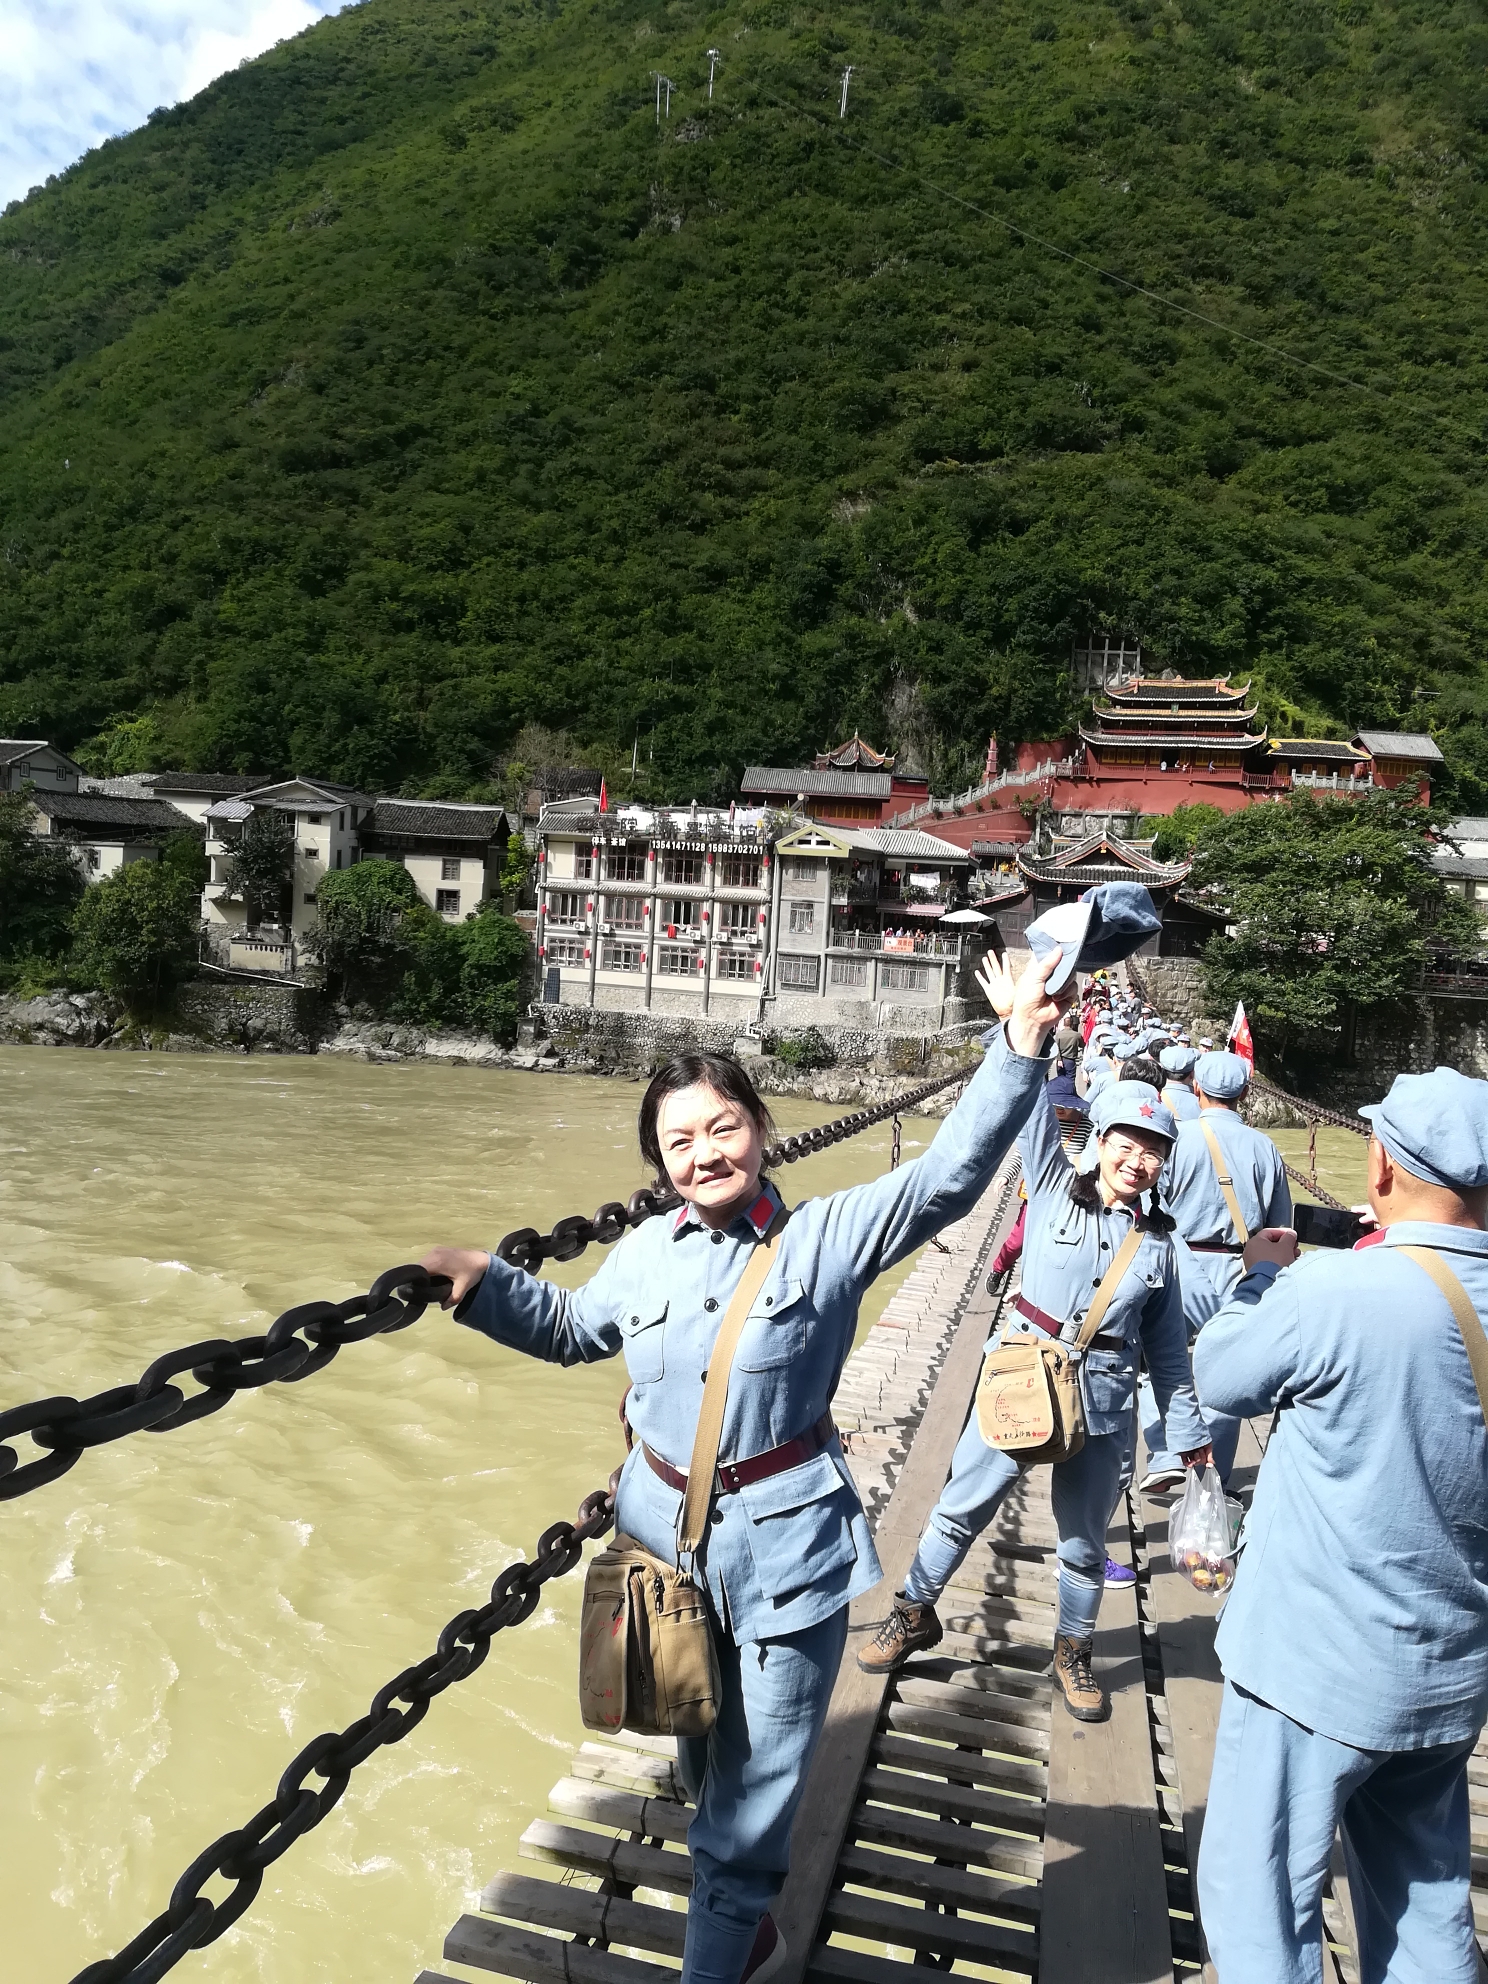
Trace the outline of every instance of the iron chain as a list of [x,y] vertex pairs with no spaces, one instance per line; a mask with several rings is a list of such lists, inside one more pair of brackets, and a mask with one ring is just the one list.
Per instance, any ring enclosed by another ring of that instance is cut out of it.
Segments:
[[[473,1674],[484,1662],[495,1634],[528,1618],[536,1607],[544,1584],[571,1571],[582,1557],[582,1545],[609,1530],[615,1517],[608,1493],[600,1489],[584,1499],[577,1523],[559,1522],[542,1533],[532,1562],[518,1561],[495,1578],[487,1605],[457,1613],[442,1630],[432,1653],[394,1677],[374,1695],[368,1712],[339,1732],[322,1733],[300,1751],[282,1774],[274,1798],[243,1826],[220,1837],[189,1865],[173,1889],[167,1908],[113,1957],[86,1965],[71,1984],[154,1984],[189,1951],[212,1944],[245,1912],[259,1891],[265,1870],[324,1819],[345,1793],[353,1770],[380,1749],[403,1740],[424,1717],[432,1701],[447,1688]],[[230,1893],[218,1903],[201,1893],[205,1884],[218,1875],[234,1884]],[[313,1789],[305,1782],[312,1774],[324,1780],[323,1789]]]

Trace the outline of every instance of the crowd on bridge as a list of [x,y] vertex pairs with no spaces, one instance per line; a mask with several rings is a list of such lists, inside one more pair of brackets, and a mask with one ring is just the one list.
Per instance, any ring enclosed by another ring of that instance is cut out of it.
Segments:
[[[1113,1565],[1106,1535],[1146,1447],[1142,1493],[1175,1494],[1195,1469],[1230,1478],[1245,1419],[1272,1421],[1217,1634],[1224,1690],[1197,1880],[1203,1926],[1221,1984],[1321,1984],[1323,1891],[1341,1830],[1365,1984],[1476,1984],[1467,1765],[1488,1708],[1488,1085],[1447,1068],[1400,1077],[1368,1118],[1368,1198],[1355,1243],[1300,1251],[1282,1154],[1244,1115],[1251,1060],[1162,1017],[1118,972],[1158,925],[1146,890],[1117,882],[1030,925],[1031,962],[1019,976],[989,958],[981,980],[996,1017],[981,1065],[924,1155],[872,1182],[789,1209],[761,1169],[770,1116],[743,1069],[725,1055],[680,1055],[659,1070],[641,1104],[641,1151],[683,1203],[627,1236],[578,1292],[554,1287],[480,1249],[437,1247],[423,1265],[450,1278],[459,1319],[510,1347],[564,1364],[625,1355],[628,1457],[616,1480],[617,1528],[658,1575],[694,1581],[718,1663],[716,1715],[677,1750],[696,1808],[683,1984],[766,1984],[784,1960],[770,1907],[786,1875],[790,1829],[846,1643],[847,1605],[883,1575],[829,1412],[867,1283],[974,1207],[1016,1143],[1026,1196],[1020,1232],[993,1266],[1006,1281],[977,1401],[909,1571],[859,1664],[889,1673],[942,1639],[936,1603],[1024,1468],[1048,1463],[1058,1543],[1055,1697],[1082,1722],[1110,1714],[1094,1655],[1094,1629]],[[1002,1381],[1037,1369],[1061,1383],[1065,1431],[1033,1437],[1001,1412]]]

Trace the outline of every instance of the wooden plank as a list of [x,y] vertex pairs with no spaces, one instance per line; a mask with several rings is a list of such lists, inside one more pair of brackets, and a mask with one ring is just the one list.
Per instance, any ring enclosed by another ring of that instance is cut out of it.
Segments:
[[878,1897],[836,1891],[828,1897],[823,1915],[824,1928],[869,1940],[964,1957],[986,1964],[1018,1968],[1031,1977],[1038,1966],[1038,1940],[1032,1931],[1022,1931],[976,1917],[950,1914],[888,1902]]
[[[532,1930],[468,1915],[461,1918],[446,1940],[444,1955],[452,1960],[533,1984],[676,1984],[677,1970]],[[417,1984],[456,1984],[434,1972],[423,1972]]]
[[[988,1295],[979,1263],[974,1270],[972,1291],[889,1502],[878,1522],[874,1542],[885,1573],[883,1584],[854,1602],[849,1615],[848,1644],[792,1833],[789,1876],[773,1913],[791,1952],[779,1984],[801,1984],[841,1847],[852,1802],[843,1787],[856,1785],[867,1763],[887,1688],[887,1677],[863,1673],[854,1657],[883,1616],[909,1568],[923,1526],[948,1476],[951,1458],[971,1407],[982,1360],[982,1346],[994,1322],[999,1303]],[[992,1235],[992,1245],[1009,1229],[1015,1215],[1011,1198]]]
[[950,1685],[994,1692],[1008,1698],[1019,1698],[1031,1704],[1041,1704],[1046,1709],[1051,1697],[1051,1681],[1048,1675],[1030,1670],[938,1653],[917,1657],[900,1671],[900,1680],[934,1680]]
[[[1095,1637],[1095,1668],[1111,1695],[1112,1715],[1104,1724],[1078,1724],[1056,1700],[1052,1712],[1044,1875],[1044,1920],[1038,1984],[1172,1984],[1173,1970],[1159,1810],[1154,1785],[1139,1632],[1132,1612],[1107,1606]],[[1107,1544],[1114,1559],[1130,1564],[1130,1542],[1121,1510]]]
[[1042,1730],[998,1723],[976,1715],[963,1715],[894,1700],[885,1708],[884,1723],[895,1732],[936,1738],[969,1749],[1042,1761],[1049,1753],[1049,1736]]
[[870,1757],[876,1762],[906,1770],[919,1771],[948,1780],[952,1784],[986,1786],[1001,1790],[1022,1792],[1040,1799],[1046,1792],[1048,1777],[1045,1766],[1000,1758],[993,1758],[930,1744],[892,1733],[878,1737],[870,1747]]
[[908,1858],[901,1852],[878,1852],[869,1847],[847,1845],[839,1856],[838,1873],[848,1884],[882,1889],[894,1896],[962,1908],[1032,1925],[1037,1919],[1040,1897],[1035,1882],[1013,1877],[999,1878],[997,1871],[984,1873],[919,1859]]
[[849,1827],[849,1837],[855,1841],[891,1847],[903,1852],[927,1854],[946,1864],[984,1867],[999,1872],[1020,1874],[1027,1879],[1037,1879],[1042,1867],[1042,1847],[1038,1838],[1017,1838],[973,1824],[955,1823],[858,1804]]
[[691,1855],[642,1845],[579,1828],[556,1825],[546,1819],[533,1820],[522,1835],[518,1846],[523,1857],[568,1867],[585,1874],[611,1880],[631,1889],[640,1888],[686,1896],[692,1887]]
[[899,1770],[869,1768],[858,1787],[862,1811],[868,1801],[889,1808],[890,1813],[923,1812],[967,1825],[995,1827],[1000,1835],[1008,1831],[1041,1840],[1044,1830],[1043,1799],[984,1786],[974,1788],[943,1782]]
[[944,1709],[961,1716],[1025,1729],[1045,1736],[1042,1748],[1046,1753],[1050,1711],[1047,1698],[1041,1700],[995,1692],[992,1685],[978,1687],[968,1679],[965,1685],[911,1673],[900,1675],[896,1691],[899,1701],[920,1707]]
[[549,1807],[558,1813],[619,1830],[684,1844],[694,1809],[667,1799],[650,1798],[631,1792],[598,1785],[568,1776],[555,1785],[549,1796]]
[[[515,1873],[501,1873],[493,1878],[481,1895],[481,1907],[491,1914],[506,1916],[517,1922],[610,1943],[636,1947],[680,1957],[684,1948],[686,1911],[675,1911]],[[451,1943],[462,1934],[462,1924],[481,1924],[481,1918],[465,1916],[446,1941],[442,1954],[455,1961],[475,1961],[458,1953]]]

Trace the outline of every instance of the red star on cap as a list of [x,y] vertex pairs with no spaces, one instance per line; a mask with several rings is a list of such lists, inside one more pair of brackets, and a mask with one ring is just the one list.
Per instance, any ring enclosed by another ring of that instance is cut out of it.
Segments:
[[1154,1110],[1153,1105],[1143,1104],[1139,1106],[1138,1113],[1144,1118],[1151,1119],[1154,1115]]

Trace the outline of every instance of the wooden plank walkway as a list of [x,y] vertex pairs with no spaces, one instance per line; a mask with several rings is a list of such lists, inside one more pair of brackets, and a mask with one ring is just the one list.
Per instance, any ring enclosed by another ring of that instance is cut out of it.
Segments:
[[[1222,1684],[1213,1646],[1215,1606],[1171,1570],[1166,1551],[1167,1502],[1133,1496],[1111,1529],[1110,1554],[1138,1570],[1136,1586],[1106,1590],[1094,1655],[1114,1708],[1109,1723],[1080,1726],[1050,1701],[1057,1570],[1048,1468],[1028,1472],[941,1601],[946,1640],[888,1680],[862,1675],[852,1656],[902,1576],[964,1424],[995,1306],[982,1284],[1000,1227],[988,1211],[957,1228],[951,1259],[931,1260],[888,1324],[901,1338],[872,1344],[847,1393],[864,1438],[853,1467],[877,1511],[875,1535],[887,1582],[852,1610],[848,1651],[792,1839],[792,1873],[774,1911],[791,1949],[784,1984],[905,1984],[924,1968],[1037,1984],[1213,1984],[1193,1887]],[[584,1743],[520,1845],[542,1873],[498,1873],[444,1941],[446,1963],[542,1984],[669,1984],[681,1960],[691,1871],[685,1836],[691,1815],[666,1742],[627,1734]],[[1474,1909],[1480,1940],[1488,1929],[1488,1745],[1481,1745],[1470,1770],[1474,1847]],[[1352,1921],[1340,1862],[1324,1909],[1331,1984],[1355,1984]],[[1264,1421],[1244,1430],[1235,1486],[1247,1492],[1265,1448]],[[460,1984],[456,1976],[425,1969],[416,1984]],[[933,1384],[922,1366],[927,1345],[934,1350]]]

